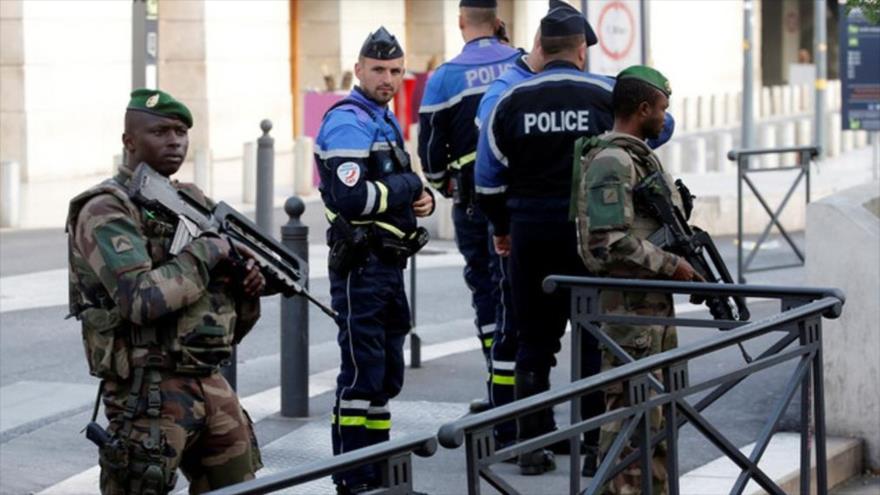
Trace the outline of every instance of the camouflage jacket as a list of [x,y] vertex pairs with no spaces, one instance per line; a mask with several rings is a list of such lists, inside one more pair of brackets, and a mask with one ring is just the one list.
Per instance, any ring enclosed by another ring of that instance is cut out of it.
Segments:
[[[131,171],[121,167],[117,176],[84,192],[71,201],[66,227],[68,234],[71,313],[82,321],[84,343],[91,373],[102,378],[127,379],[131,367],[146,365],[148,355],[151,363],[183,373],[203,374],[212,371],[230,355],[233,342],[238,341],[254,324],[259,316],[259,300],[239,298],[212,270],[224,256],[215,244],[203,238],[194,240],[178,256],[171,256],[167,251],[174,233],[176,220],[135,205],[126,193]],[[206,207],[214,206],[196,186],[175,182],[175,187],[187,190]]]
[[594,147],[583,156],[580,185],[577,194],[577,220],[579,252],[589,269],[596,273],[629,278],[668,278],[674,271],[678,260],[676,255],[664,251],[645,239],[660,227],[658,221],[635,208],[632,191],[636,184],[646,176],[656,170],[661,171],[673,194],[672,201],[681,208],[681,198],[670,176],[664,171],[657,157],[644,141],[623,133],[609,132],[599,137],[602,145]]

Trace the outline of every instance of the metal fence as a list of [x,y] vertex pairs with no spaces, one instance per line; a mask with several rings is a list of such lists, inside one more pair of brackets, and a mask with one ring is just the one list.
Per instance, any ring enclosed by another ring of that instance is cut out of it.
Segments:
[[209,492],[210,495],[230,495],[263,494],[302,484],[328,476],[336,472],[344,471],[368,464],[379,463],[382,476],[382,486],[371,491],[369,495],[402,495],[412,493],[413,489],[412,466],[412,453],[424,457],[432,456],[436,452],[437,442],[434,433],[382,443],[330,458],[313,462],[299,467]]
[[[570,290],[572,314],[572,372],[575,379],[580,369],[580,345],[583,331],[589,331],[626,364],[611,370],[480,414],[465,417],[442,426],[438,435],[441,445],[450,449],[465,445],[468,494],[480,494],[481,479],[505,495],[519,493],[517,489],[492,470],[492,465],[568,438],[575,453],[581,434],[617,419],[624,425],[588,487],[581,493],[580,456],[571,456],[569,494],[598,494],[602,485],[636,461],[645,473],[650,472],[652,449],[666,441],[670,494],[679,494],[678,429],[687,423],[692,425],[742,470],[731,493],[741,493],[751,478],[767,492],[780,495],[785,492],[757,465],[797,388],[801,388],[800,420],[801,436],[801,493],[810,494],[810,422],[812,413],[817,464],[817,482],[820,494],[827,485],[822,367],[821,317],[836,318],[841,313],[844,295],[835,289],[735,285],[552,276],[545,280],[545,291],[552,292],[561,288]],[[599,294],[608,290],[628,292],[659,292],[673,294],[719,295],[770,298],[780,300],[780,313],[758,321],[742,322],[669,317],[606,315],[598,309]],[[791,361],[798,363],[760,432],[754,450],[747,457],[701,412],[752,373]],[[672,325],[720,328],[730,330],[699,342],[635,361],[600,330],[601,322],[643,325]],[[492,426],[569,401],[571,405],[571,423],[558,429],[495,451]],[[688,373],[689,360],[738,345],[746,358],[744,366],[693,384]],[[585,420],[580,417],[580,398],[621,381],[628,392],[629,405]],[[780,333],[772,345],[755,357],[749,356],[741,344],[772,332]],[[652,433],[648,421],[650,410],[660,407],[665,417],[665,429]],[[631,436],[637,449],[618,462],[618,457]],[[642,476],[641,493],[651,494],[651,476]],[[692,404],[687,397],[709,392]]]

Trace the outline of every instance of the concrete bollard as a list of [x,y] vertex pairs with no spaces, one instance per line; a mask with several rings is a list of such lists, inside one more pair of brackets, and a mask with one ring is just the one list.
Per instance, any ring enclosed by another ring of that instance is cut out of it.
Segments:
[[294,157],[294,190],[297,195],[306,196],[313,194],[314,166],[314,143],[312,138],[308,136],[300,136],[295,140]]
[[[281,297],[281,333],[280,337],[281,367],[280,385],[281,391],[281,417],[307,417],[309,413],[308,379],[309,375],[309,311],[307,298],[296,297]],[[307,263],[309,259],[308,236],[308,226],[302,223],[300,219],[305,209],[305,204],[300,198],[293,196],[286,200],[284,207],[289,221],[281,227],[281,237],[283,245]],[[301,284],[308,290],[308,276]]]
[[766,117],[771,115],[776,116],[783,115],[783,86],[773,86],[770,88],[771,92],[771,109],[769,114],[765,114]]
[[267,235],[271,235],[272,227],[272,215],[274,204],[274,139],[269,135],[272,125],[271,120],[265,119],[259,124],[263,133],[258,139],[257,162],[257,183],[256,206],[256,222],[261,231]]
[[21,173],[19,161],[2,161],[0,164],[0,227],[5,228],[11,228],[18,227],[20,223],[21,185]]
[[253,142],[247,142],[243,144],[242,163],[242,201],[247,204],[254,204],[256,196],[256,144]]
[[670,174],[676,175],[682,173],[682,146],[680,141],[676,140],[671,140],[661,147],[665,149],[664,161],[663,164]]
[[854,131],[848,130],[847,131],[841,130],[841,152],[845,153],[852,150],[854,147]]
[[[770,123],[765,123],[759,126],[758,135],[758,147],[763,149],[774,148],[776,147],[776,129],[774,124]],[[779,154],[768,154],[760,156],[760,163],[762,168],[773,168],[779,165]]]
[[209,150],[201,149],[196,149],[194,156],[194,177],[193,181],[206,195],[211,196],[212,194],[212,169],[211,158]]
[[868,132],[863,130],[856,130],[858,131],[853,131],[854,135],[854,148],[858,149],[866,147],[868,144]]
[[715,153],[714,166],[714,171],[721,173],[726,173],[735,171],[736,167],[736,162],[730,161],[727,157],[727,153],[733,149],[733,137],[732,133],[724,131],[715,133],[714,149]]
[[830,157],[838,156],[840,152],[842,136],[841,135],[841,114],[838,112],[830,112],[825,115],[826,122],[825,125],[826,130],[825,141],[823,148],[825,151],[825,156]]
[[682,172],[702,175],[706,173],[707,167],[706,163],[707,161],[706,139],[702,136],[695,136],[687,140],[687,148],[686,157],[683,164]]
[[[780,122],[777,128],[777,142],[779,147],[794,147],[796,142],[796,126],[794,120],[788,120],[783,122]],[[787,166],[792,166],[796,164],[798,158],[796,153],[787,153],[780,156],[780,165]]]

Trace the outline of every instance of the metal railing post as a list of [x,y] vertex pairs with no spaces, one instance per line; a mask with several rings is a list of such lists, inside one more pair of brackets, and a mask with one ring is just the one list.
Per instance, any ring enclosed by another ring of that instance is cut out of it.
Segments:
[[[281,333],[280,337],[281,371],[281,415],[285,417],[307,417],[309,410],[308,381],[309,361],[309,333],[308,300],[303,297],[283,297],[281,304]],[[305,204],[298,196],[292,196],[286,200],[284,208],[289,218],[288,222],[281,227],[282,244],[308,264],[308,227],[300,219],[305,209]],[[308,289],[308,276],[303,282],[304,288]]]
[[737,209],[738,213],[737,220],[737,281],[741,284],[745,283],[745,279],[743,273],[743,219],[744,215],[743,206],[743,192],[742,188],[744,169],[748,162],[744,162],[744,158],[741,156],[737,158]]
[[416,257],[414,254],[410,259],[410,300],[411,322],[412,330],[410,334],[410,364],[411,368],[421,368],[421,340],[416,330],[417,321],[416,316],[416,305],[417,301],[416,290],[416,268]]
[[272,215],[274,195],[274,139],[269,135],[272,125],[271,120],[265,119],[259,123],[263,134],[258,140],[257,167],[256,224],[266,234],[271,236],[272,224]]

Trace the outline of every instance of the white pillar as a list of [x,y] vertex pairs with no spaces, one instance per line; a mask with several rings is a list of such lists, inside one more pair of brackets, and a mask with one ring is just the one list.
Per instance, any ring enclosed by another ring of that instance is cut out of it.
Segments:
[[715,153],[714,170],[720,173],[724,173],[735,170],[736,166],[735,162],[728,160],[727,155],[728,152],[733,149],[733,136],[730,132],[724,131],[720,131],[715,133],[714,149]]
[[854,131],[849,130],[845,131],[841,130],[841,152],[845,153],[852,150],[854,147]]
[[[779,123],[777,130],[777,142],[780,147],[794,147],[796,142],[796,126],[794,120],[788,120],[783,122]],[[797,164],[797,153],[787,153],[781,156],[781,165],[789,166]]]
[[857,149],[865,147],[868,145],[868,132],[863,130],[859,130],[857,131],[853,131],[854,135],[854,141],[855,139],[854,145]]
[[826,120],[826,156],[831,157],[839,155],[841,146],[841,114],[838,112],[830,112],[825,116]]
[[772,114],[772,91],[770,87],[762,87],[760,94],[760,111],[759,115],[762,117],[766,117]]
[[194,157],[194,183],[202,190],[205,195],[210,196],[212,195],[212,167],[210,154],[209,150],[201,149],[196,149]]
[[[776,132],[775,125],[771,123],[765,123],[759,126],[758,147],[763,149],[776,148]],[[772,168],[779,165],[779,155],[775,154],[761,155],[761,166],[764,168]]]
[[794,114],[793,92],[793,88],[790,84],[782,87],[781,91],[782,95],[782,114],[787,116]]
[[20,164],[16,161],[2,161],[0,164],[0,227],[18,227],[20,220],[20,191],[21,185]]
[[242,163],[242,201],[246,204],[255,204],[256,196],[256,142],[246,142],[243,144]]
[[664,167],[669,173],[674,175],[682,172],[682,147],[680,141],[672,140],[663,145],[665,151],[664,161],[663,163]]
[[780,115],[784,115],[783,96],[783,86],[771,86],[771,96],[772,100],[771,109],[771,113],[765,115],[772,115],[776,116]]
[[297,195],[304,196],[310,195],[314,192],[313,183],[314,158],[313,153],[313,139],[307,136],[301,136],[296,139],[294,151],[295,156],[294,175],[294,190]]
[[698,96],[696,102],[697,107],[698,127],[699,129],[704,130],[708,129],[712,127],[712,102],[710,96]]
[[812,120],[809,118],[801,118],[796,121],[796,146],[808,146],[812,144]]
[[687,141],[687,151],[683,171],[681,172],[699,174],[705,174],[707,169],[706,158],[706,139],[702,136],[694,136]]

